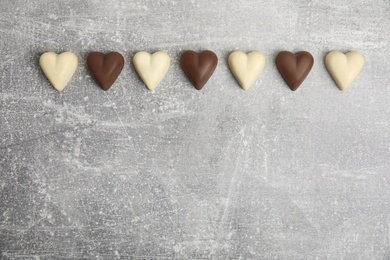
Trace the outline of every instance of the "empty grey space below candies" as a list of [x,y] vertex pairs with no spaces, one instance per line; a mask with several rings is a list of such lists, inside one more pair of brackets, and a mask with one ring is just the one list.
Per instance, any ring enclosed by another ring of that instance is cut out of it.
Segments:
[[[389,259],[390,193],[389,105],[390,93],[389,59],[390,4],[388,0],[361,1],[204,1],[57,1],[39,0],[35,1],[3,0],[0,6],[0,209],[0,254],[2,259],[59,259],[63,258],[132,259]],[[365,56],[364,68],[347,92],[340,92],[326,70],[323,60],[330,50],[357,50]],[[52,88],[39,67],[39,56],[48,50],[57,52],[70,51],[79,55],[79,66],[71,82],[62,93]],[[125,57],[124,69],[112,88],[104,93],[92,79],[83,61],[90,51],[117,51]],[[154,93],[145,90],[131,63],[132,55],[141,50],[152,52],[161,50],[170,54],[172,63],[169,71]],[[199,51],[206,49],[213,50],[219,58],[218,68],[201,92],[193,88],[179,66],[180,53],[188,49]],[[282,50],[311,52],[315,61],[312,71],[297,91],[293,92],[286,86],[274,65],[274,57]],[[249,90],[242,91],[226,65],[231,50],[262,51],[267,61],[263,74]]]

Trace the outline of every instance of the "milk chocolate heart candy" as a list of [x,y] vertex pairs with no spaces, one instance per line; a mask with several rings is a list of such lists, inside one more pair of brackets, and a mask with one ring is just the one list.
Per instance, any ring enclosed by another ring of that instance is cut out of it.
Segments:
[[336,51],[331,51],[326,57],[325,62],[327,69],[337,85],[338,85],[339,89],[343,91],[347,89],[351,84],[361,70],[364,64],[364,57],[359,53],[355,51],[351,51],[346,54]]
[[228,62],[230,69],[240,85],[245,91],[250,88],[262,72],[265,66],[265,59],[263,55],[259,52],[253,52],[246,54],[240,51],[235,51],[231,53],[228,59]]
[[93,76],[102,89],[106,91],[109,89],[116,80],[123,68],[124,64],[124,59],[122,55],[116,52],[112,52],[105,54],[98,52],[93,52],[88,55],[87,60],[87,64],[90,71]]
[[206,50],[200,53],[199,54],[193,51],[186,51],[182,54],[181,59],[181,64],[182,68],[197,90],[201,90],[207,82],[215,70],[218,62],[218,58],[214,52]]
[[47,52],[42,54],[40,58],[40,65],[44,73],[56,90],[62,91],[69,82],[74,74],[77,68],[78,64],[78,60],[77,56],[73,53],[69,52],[65,52],[60,54],[59,55],[53,52]]
[[167,53],[160,51],[153,54],[149,54],[148,52],[141,51],[136,54],[133,59],[134,66],[137,72],[149,90],[153,91],[158,85],[164,77],[168,70],[170,65],[170,59]]
[[314,63],[313,56],[308,52],[304,51],[294,54],[290,52],[286,51],[281,51],[278,55],[276,59],[276,65],[280,73],[291,90],[294,91],[300,86],[305,79],[309,73]]

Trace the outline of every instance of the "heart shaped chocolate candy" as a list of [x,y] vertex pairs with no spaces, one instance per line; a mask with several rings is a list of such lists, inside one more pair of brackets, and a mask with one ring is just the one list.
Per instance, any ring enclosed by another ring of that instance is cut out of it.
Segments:
[[124,66],[124,59],[122,55],[116,52],[112,52],[105,54],[98,52],[93,52],[88,55],[87,60],[87,64],[90,71],[93,76],[102,89],[106,91],[110,88],[117,78],[121,72]]
[[286,51],[281,51],[278,55],[276,59],[276,65],[280,73],[291,90],[294,91],[300,86],[307,76],[312,68],[314,63],[314,59],[312,55],[308,52],[304,51],[294,54],[290,52]]
[[182,68],[197,90],[201,90],[215,71],[218,62],[218,58],[214,52],[206,50],[200,53],[199,54],[193,51],[186,51],[182,54],[181,59],[181,64]]

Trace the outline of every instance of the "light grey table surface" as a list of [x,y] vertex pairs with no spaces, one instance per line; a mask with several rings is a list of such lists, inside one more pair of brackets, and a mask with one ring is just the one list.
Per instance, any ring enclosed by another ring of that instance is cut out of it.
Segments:
[[[118,1],[94,0],[82,1],[24,0],[0,0],[0,254],[3,259],[55,259],[62,258],[133,259],[390,259],[390,0],[381,0],[234,1],[178,0]],[[324,67],[324,56],[331,50],[349,51],[353,49],[363,53],[367,62],[351,88],[344,92],[339,91]],[[79,68],[67,88],[61,94],[51,86],[39,67],[39,56],[46,51],[73,51],[79,58]],[[280,50],[307,50],[313,54],[315,61],[313,69],[301,87],[294,93],[285,85],[275,66],[275,57]],[[85,66],[85,56],[92,51],[118,51],[124,55],[126,62],[122,73],[113,87],[105,93],[96,85]],[[179,66],[179,55],[186,49],[215,51],[219,58],[219,64],[213,76],[201,92],[193,88]],[[232,50],[261,51],[268,61],[263,74],[250,90],[244,91],[238,86],[227,66],[227,57]],[[169,72],[153,94],[146,89],[135,72],[130,59],[139,50],[168,52],[172,60]]]

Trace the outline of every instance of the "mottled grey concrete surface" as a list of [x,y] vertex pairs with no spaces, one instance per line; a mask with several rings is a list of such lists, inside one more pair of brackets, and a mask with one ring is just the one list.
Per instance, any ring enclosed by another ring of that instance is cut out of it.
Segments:
[[[204,0],[180,1],[169,0],[129,1],[85,0],[81,1],[26,0],[1,0],[0,7],[0,251],[3,259],[43,259],[66,258],[131,259],[390,259],[390,4],[389,0],[353,0],[214,1]],[[366,58],[364,69],[347,92],[340,92],[326,71],[323,61],[328,50],[359,50]],[[178,65],[179,54],[186,49],[212,49],[220,59],[217,71],[202,91],[195,91]],[[79,56],[79,68],[68,86],[61,94],[52,88],[38,66],[39,55],[47,51],[73,51]],[[166,77],[154,93],[149,93],[136,74],[129,60],[139,50],[165,50],[171,55],[172,65]],[[309,50],[316,60],[313,70],[298,91],[291,92],[279,75],[274,64],[275,55],[282,50]],[[248,92],[240,89],[227,67],[227,54],[236,49],[262,51],[268,60],[262,76]],[[91,51],[112,51],[122,52],[126,60],[125,67],[116,84],[107,92],[102,91],[91,78],[85,66],[85,57]]]

